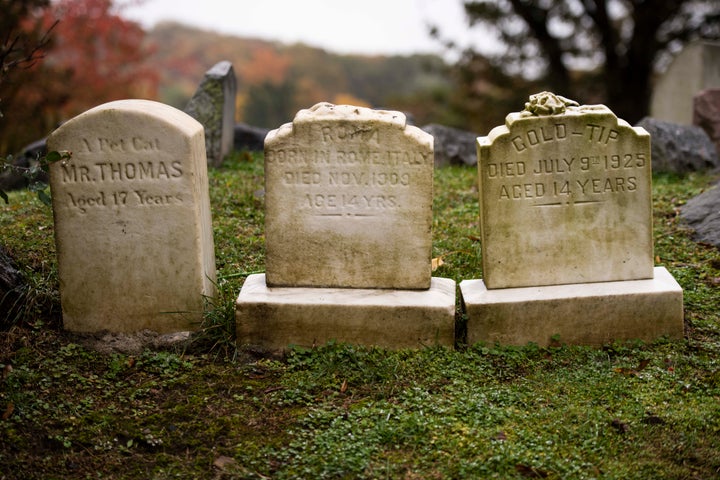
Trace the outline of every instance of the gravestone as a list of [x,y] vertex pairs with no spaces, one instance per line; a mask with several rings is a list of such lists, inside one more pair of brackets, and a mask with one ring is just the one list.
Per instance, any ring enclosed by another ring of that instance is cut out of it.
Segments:
[[431,278],[431,246],[433,161],[433,136],[407,124],[404,114],[351,106],[322,103],[298,113],[293,121],[269,133],[265,140],[266,274],[248,277],[240,294],[237,309],[239,341],[279,350],[291,343],[309,346],[334,340],[401,348],[438,343],[448,345],[453,344],[455,288],[453,280]]
[[70,161],[51,164],[50,173],[64,327],[69,330],[83,332],[106,330],[114,332],[135,332],[146,329],[162,333],[197,329],[202,319],[204,296],[214,296],[215,265],[203,127],[184,112],[163,104],[142,100],[122,100],[98,106],[65,123],[48,137],[48,149],[72,151]]
[[221,165],[225,156],[233,150],[234,136],[237,83],[232,64],[227,61],[221,61],[208,70],[198,88],[186,107],[185,112],[200,122],[205,130],[206,153],[209,164],[216,167]]
[[598,344],[615,339],[652,338],[662,335],[683,336],[682,291],[665,269],[653,267],[650,136],[641,128],[633,128],[602,105],[584,106],[547,92],[532,96],[524,111],[508,115],[504,126],[494,128],[487,137],[478,138],[478,161],[483,279],[462,281],[461,292],[468,319],[468,342],[495,341],[520,345],[529,341],[545,344],[557,333],[565,342]]
[[701,90],[720,87],[720,43],[704,41],[696,41],[686,45],[680,53],[675,57],[666,70],[658,79],[653,89],[650,108],[650,116],[657,119],[684,125],[693,125],[693,97]]

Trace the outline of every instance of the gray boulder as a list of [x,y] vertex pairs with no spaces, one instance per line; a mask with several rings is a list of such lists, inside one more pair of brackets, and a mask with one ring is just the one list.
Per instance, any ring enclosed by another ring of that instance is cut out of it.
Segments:
[[652,166],[653,172],[667,172],[681,174],[696,171],[706,171],[715,169],[720,165],[717,152],[714,145],[704,130],[696,126],[682,125],[659,120],[649,117],[645,117],[636,125],[644,128],[651,134],[651,144]]
[[708,243],[720,248],[720,182],[708,190],[697,196],[689,200],[681,209],[681,219],[690,227],[695,230],[695,239],[698,241]]
[[234,128],[234,149],[237,151],[245,150],[252,151],[264,151],[264,140],[270,129],[252,126],[244,123],[237,123]]
[[720,88],[703,90],[693,97],[693,124],[701,127],[715,144],[717,153],[720,155]]
[[478,135],[474,133],[458,129],[437,124],[428,124],[421,129],[430,134],[434,137],[434,163],[435,167],[441,167],[451,165],[464,165],[473,166],[477,164],[477,159],[476,140]]

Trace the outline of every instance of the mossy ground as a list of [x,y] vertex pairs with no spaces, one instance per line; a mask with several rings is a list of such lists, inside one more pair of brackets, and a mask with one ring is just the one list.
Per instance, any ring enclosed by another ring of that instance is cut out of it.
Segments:
[[[433,348],[395,352],[333,343],[310,350],[294,349],[283,359],[263,358],[234,348],[233,302],[247,274],[264,270],[262,158],[242,153],[234,156],[223,168],[211,170],[211,195],[220,293],[202,331],[191,345],[169,350],[103,354],[84,347],[81,339],[61,329],[50,209],[25,193],[16,193],[0,211],[2,239],[32,283],[21,318],[0,339],[0,479],[97,478],[612,478],[718,478],[720,472],[720,252],[712,246],[697,244],[679,222],[677,208],[708,185],[708,176],[657,176],[654,180],[655,263],[666,266],[684,288],[687,336],[683,341],[613,343],[600,348],[564,346],[529,346],[463,345],[461,324],[457,349]],[[434,256],[444,260],[435,275],[461,280],[480,277],[475,169],[452,167],[435,172]]]

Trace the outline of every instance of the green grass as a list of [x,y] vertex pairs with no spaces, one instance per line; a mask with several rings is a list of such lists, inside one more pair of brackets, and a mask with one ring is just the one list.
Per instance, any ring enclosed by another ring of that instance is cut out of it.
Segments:
[[[81,339],[60,329],[51,212],[30,193],[11,194],[11,203],[0,208],[2,239],[33,285],[23,314],[9,331],[0,332],[0,468],[0,478],[221,478],[225,479],[344,478],[601,478],[605,479],[718,478],[720,474],[720,252],[714,247],[693,242],[689,231],[679,224],[677,208],[708,185],[710,178],[697,175],[683,177],[659,176],[654,179],[655,254],[657,263],[667,267],[684,289],[687,330],[685,341],[611,343],[601,348],[480,345],[396,351],[331,343],[311,350],[295,349],[283,359],[262,358],[234,349],[233,303],[247,275],[264,269],[262,159],[238,153],[223,168],[210,171],[219,292],[202,331],[188,349],[105,355],[83,347]],[[481,277],[475,169],[454,167],[436,171],[433,256],[444,258],[435,275],[461,280]]]

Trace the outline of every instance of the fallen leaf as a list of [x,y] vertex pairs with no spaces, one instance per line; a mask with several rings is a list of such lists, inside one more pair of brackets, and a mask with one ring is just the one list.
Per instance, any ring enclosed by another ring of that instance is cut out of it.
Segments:
[[236,460],[230,457],[224,456],[220,456],[213,461],[213,466],[221,470],[225,470],[229,467],[235,466],[237,464]]
[[627,424],[616,418],[611,421],[611,426],[616,429],[619,433],[624,434],[628,432],[629,428]]
[[621,374],[630,376],[631,375],[638,375],[642,371],[649,365],[650,361],[649,359],[645,359],[640,362],[637,368],[619,367],[615,368],[614,371]]
[[477,236],[471,235],[469,235],[466,237],[472,241],[476,242],[480,242],[481,240],[481,238]]
[[431,270],[434,271],[441,266],[445,264],[444,263],[442,256],[434,258],[431,261]]
[[340,392],[342,393],[344,393],[347,391],[348,385],[347,380],[343,380],[342,384],[340,388]]
[[12,414],[14,410],[14,404],[10,401],[7,405],[6,409],[2,416],[2,420],[7,420]]
[[2,375],[2,379],[4,380],[8,378],[13,369],[11,365],[9,364],[7,364],[3,369]]
[[656,256],[655,258],[655,262],[656,264],[660,264],[661,262],[660,256]]

